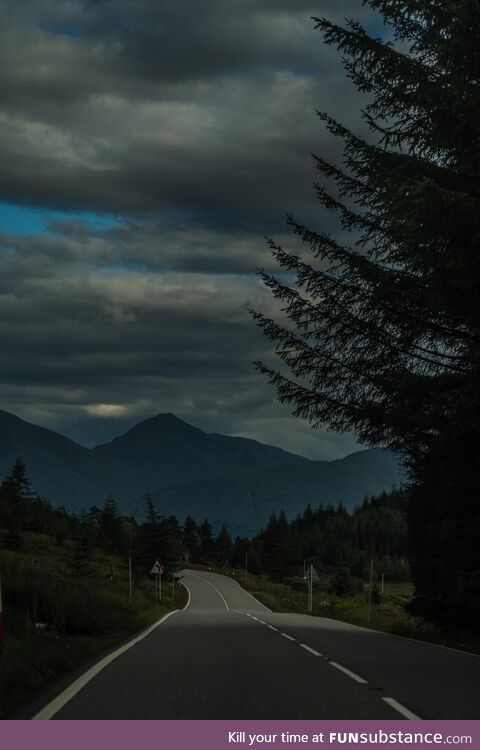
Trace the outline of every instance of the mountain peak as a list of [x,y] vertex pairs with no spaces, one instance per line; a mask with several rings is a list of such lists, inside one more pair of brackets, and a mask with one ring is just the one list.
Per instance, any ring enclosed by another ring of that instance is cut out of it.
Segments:
[[160,413],[138,423],[129,429],[122,435],[116,438],[112,442],[96,447],[99,448],[106,447],[113,444],[118,445],[121,443],[127,444],[131,443],[142,444],[146,443],[153,444],[167,440],[177,439],[197,439],[206,437],[206,434],[201,430],[193,426],[171,413]]

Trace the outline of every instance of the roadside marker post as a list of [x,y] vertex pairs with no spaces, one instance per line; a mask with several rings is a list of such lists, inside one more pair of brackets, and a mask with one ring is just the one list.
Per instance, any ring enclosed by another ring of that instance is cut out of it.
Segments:
[[0,650],[3,646],[4,642],[4,628],[3,613],[2,592],[1,569],[0,567]]
[[132,604],[132,552],[130,548],[129,551],[129,559],[128,563],[129,571],[129,601],[130,607]]
[[369,589],[368,602],[368,609],[367,622],[370,623],[371,617],[372,594],[373,582],[373,560],[371,560],[370,567]]
[[303,579],[308,581],[308,598],[307,611],[310,613],[313,609],[313,581],[319,581],[320,577],[312,564],[311,564],[306,572]]

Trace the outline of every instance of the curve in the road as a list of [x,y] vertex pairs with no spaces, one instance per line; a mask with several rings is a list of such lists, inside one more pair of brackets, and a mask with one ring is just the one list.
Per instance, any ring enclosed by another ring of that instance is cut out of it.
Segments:
[[303,615],[273,613],[232,579],[215,573],[185,571],[183,581],[189,595],[185,610],[175,611],[95,665],[33,717],[39,719],[357,719],[478,718],[477,697],[480,688],[479,661],[476,657],[326,619]]

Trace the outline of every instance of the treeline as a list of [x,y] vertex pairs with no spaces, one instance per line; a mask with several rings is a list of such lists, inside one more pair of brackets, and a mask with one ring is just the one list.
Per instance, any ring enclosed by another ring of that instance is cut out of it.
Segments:
[[25,464],[21,458],[17,458],[12,469],[0,485],[0,543],[4,549],[21,552],[26,548],[26,533],[43,533],[53,537],[59,546],[68,544],[72,549],[72,564],[80,575],[88,575],[88,561],[96,548],[108,553],[126,557],[131,555],[132,563],[135,569],[148,573],[155,559],[159,559],[168,572],[173,572],[193,554],[196,562],[218,564],[219,555],[224,556],[224,538],[229,536],[224,529],[215,537],[210,523],[206,520],[199,526],[188,516],[182,525],[175,516],[164,517],[160,515],[151,499],[146,497],[143,518],[139,521],[133,517],[120,515],[115,500],[111,495],[107,497],[101,507],[94,505],[79,514],[68,513],[64,508],[54,509],[48,501],[32,492]]
[[366,498],[361,506],[349,514],[342,504],[336,507],[321,504],[316,509],[309,506],[290,523],[283,512],[272,515],[266,528],[253,540],[252,549],[249,554],[250,566],[257,566],[274,580],[280,580],[297,575],[302,575],[306,567],[312,563],[320,575],[330,576],[341,568],[345,574],[367,579],[370,562],[374,561],[375,569],[384,573],[389,580],[408,580],[409,570],[407,559],[406,497],[402,490],[395,490],[389,493],[384,492],[378,497]]
[[64,509],[55,509],[45,500],[32,494],[24,462],[19,457],[0,487],[0,525],[2,545],[6,548],[21,551],[25,532],[46,533],[54,537],[59,546],[70,540],[73,551],[73,564],[79,575],[88,574],[88,561],[95,548],[125,557],[131,554],[134,569],[147,573],[155,559],[159,559],[169,573],[189,563],[221,568],[245,568],[255,574],[264,574],[276,581],[302,575],[306,565],[313,563],[320,574],[330,575],[341,568],[346,576],[366,577],[371,559],[375,564],[375,569],[383,572],[389,580],[407,580],[409,576],[407,557],[406,496],[402,489],[365,499],[362,505],[349,514],[344,506],[320,505],[315,508],[309,507],[290,522],[284,512],[272,514],[266,527],[252,539],[237,537],[233,539],[224,526],[216,535],[209,520],[198,523],[189,515],[181,522],[174,516],[162,517],[150,497],[146,496],[143,518],[139,520],[119,515],[114,498],[109,495],[101,507],[96,505],[79,515],[68,514]]

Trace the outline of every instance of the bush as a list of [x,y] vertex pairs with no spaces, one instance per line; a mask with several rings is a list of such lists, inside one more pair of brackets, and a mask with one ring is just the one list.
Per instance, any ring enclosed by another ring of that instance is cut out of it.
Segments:
[[350,574],[350,569],[344,565],[336,570],[332,578],[330,587],[332,592],[342,597],[351,594],[353,590],[353,581]]

